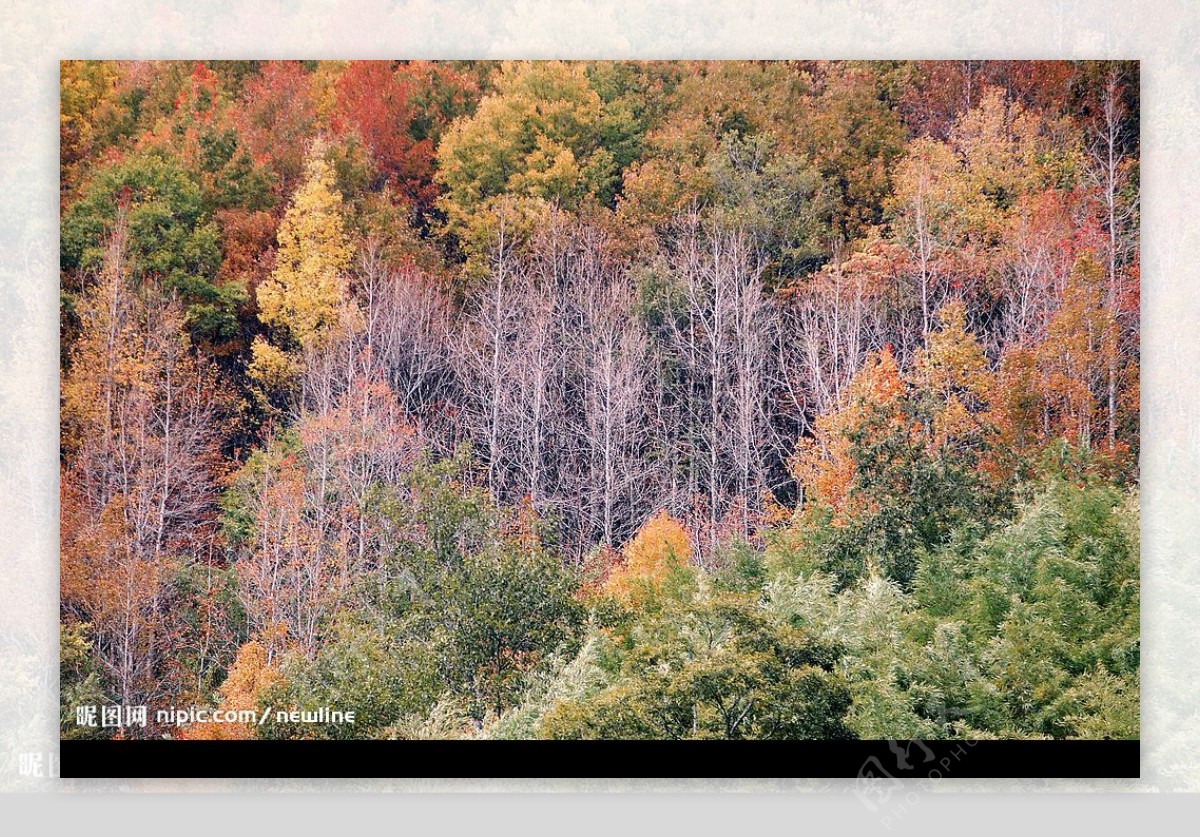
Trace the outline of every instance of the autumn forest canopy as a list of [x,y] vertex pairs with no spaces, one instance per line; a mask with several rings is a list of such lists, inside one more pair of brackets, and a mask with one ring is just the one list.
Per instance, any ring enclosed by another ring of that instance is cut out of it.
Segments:
[[[1139,82],[1137,62],[971,61],[949,62],[68,62],[61,64],[61,675],[63,736],[204,738],[1137,738],[1139,729]],[[287,721],[159,724],[155,709],[188,707],[356,711],[355,724]],[[77,707],[116,705],[150,707],[145,728],[84,725]]]

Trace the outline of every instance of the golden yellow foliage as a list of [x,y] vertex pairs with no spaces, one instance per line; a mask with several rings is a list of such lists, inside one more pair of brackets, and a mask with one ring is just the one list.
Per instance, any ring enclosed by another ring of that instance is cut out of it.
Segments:
[[818,418],[813,437],[802,440],[791,462],[792,473],[805,489],[806,501],[819,503],[833,508],[835,525],[842,521],[855,473],[855,463],[851,455],[851,435],[872,416],[882,414],[891,428],[903,430],[907,423],[899,403],[905,392],[905,384],[891,348],[887,347],[871,355],[850,382],[842,408]]
[[285,328],[303,347],[319,343],[330,329],[337,324],[346,296],[346,274],[351,258],[351,248],[346,235],[342,213],[342,197],[335,187],[332,168],[321,156],[321,150],[318,145],[309,156],[306,181],[297,192],[280,226],[275,270],[257,289],[260,318],[267,325]]
[[604,129],[604,104],[589,82],[584,64],[543,61],[538,62],[505,62],[495,78],[495,92],[482,98],[474,115],[457,120],[445,132],[437,149],[438,165],[436,176],[445,190],[438,205],[446,213],[446,229],[458,236],[468,256],[467,274],[483,273],[503,215],[506,236],[519,236],[554,204],[573,211],[585,197],[605,193],[615,181],[618,169],[611,155],[598,143]]
[[[256,641],[249,641],[240,647],[225,681],[219,689],[222,699],[220,710],[224,713],[235,711],[256,711],[259,699],[268,688],[281,681],[282,677],[276,668],[270,664],[266,648]],[[179,738],[199,740],[226,740],[254,738],[254,726],[248,722],[233,722],[221,721],[200,723],[180,731]]]
[[252,358],[247,370],[248,375],[267,392],[283,392],[293,385],[301,370],[299,362],[282,350],[267,341],[260,336],[256,336],[251,347]]
[[681,524],[664,511],[659,511],[642,525],[638,532],[622,549],[624,563],[613,570],[604,586],[605,592],[619,599],[635,604],[641,601],[645,593],[657,587],[671,570],[685,565],[691,557],[691,544],[689,536]]
[[1046,339],[1037,350],[1037,363],[1042,380],[1042,387],[1052,419],[1067,438],[1078,444],[1090,445],[1095,430],[1103,425],[1102,397],[1109,368],[1115,369],[1119,352],[1119,325],[1113,313],[1105,304],[1104,292],[1105,274],[1102,266],[1091,253],[1084,253],[1077,259],[1063,293],[1061,305],[1048,324]]
[[947,303],[939,312],[940,328],[928,334],[926,348],[916,355],[914,383],[938,403],[933,418],[932,448],[940,449],[981,431],[979,418],[987,409],[996,387],[995,376],[991,373],[985,353],[976,339],[966,328],[966,309],[962,302]]

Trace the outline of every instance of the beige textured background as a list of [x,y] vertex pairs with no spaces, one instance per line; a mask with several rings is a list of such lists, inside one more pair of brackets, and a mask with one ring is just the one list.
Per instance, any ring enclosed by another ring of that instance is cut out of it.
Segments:
[[[230,0],[91,2],[9,0],[0,21],[0,417],[0,791],[198,790],[447,791],[848,791],[850,782],[701,780],[623,781],[612,780],[204,781],[60,781],[21,773],[40,758],[43,775],[57,763],[58,304],[57,287],[57,61],[62,58],[585,58],[1140,58],[1143,65],[1143,379],[1143,580],[1142,779],[1138,781],[948,781],[909,787],[913,809],[930,808],[940,792],[1021,790],[1200,791],[1200,660],[1195,639],[1200,586],[1200,422],[1196,422],[1200,365],[1200,285],[1197,281],[1197,193],[1200,153],[1200,20],[1187,2],[924,0],[822,2],[679,0],[595,4],[578,0],[418,0],[390,3],[377,0]],[[487,766],[464,766],[464,772],[487,773]]]

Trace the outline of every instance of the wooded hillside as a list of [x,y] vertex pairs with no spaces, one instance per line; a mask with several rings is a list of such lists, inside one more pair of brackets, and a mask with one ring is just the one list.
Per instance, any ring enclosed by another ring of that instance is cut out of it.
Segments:
[[[61,65],[61,575],[63,735],[148,737],[1129,738],[1138,737],[1139,85],[1137,62],[66,62]],[[199,724],[177,730],[154,722],[155,708],[356,710],[356,724]],[[118,729],[80,724],[78,706],[149,706],[149,724]]]

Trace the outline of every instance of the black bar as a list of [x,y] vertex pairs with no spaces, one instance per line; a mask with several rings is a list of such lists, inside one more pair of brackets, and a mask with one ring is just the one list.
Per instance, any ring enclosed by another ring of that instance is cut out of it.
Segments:
[[[470,776],[501,778],[652,778],[667,777],[776,778],[781,765],[790,777],[833,778],[1136,778],[1140,776],[1140,742],[1136,740],[1009,740],[898,742],[880,741],[468,741],[298,740],[195,741],[177,740],[66,740],[61,743],[61,777],[72,778],[460,778]],[[480,775],[464,775],[467,766],[482,770]]]

